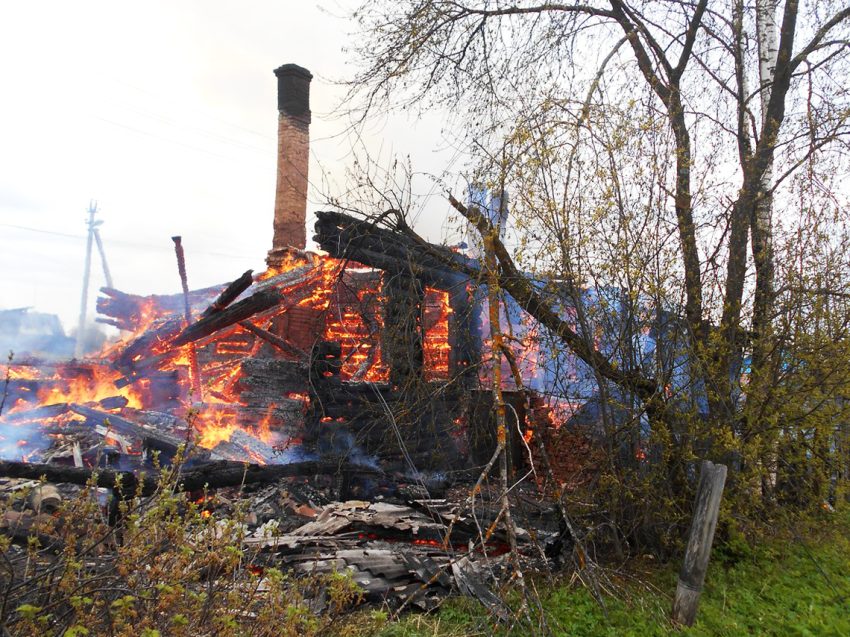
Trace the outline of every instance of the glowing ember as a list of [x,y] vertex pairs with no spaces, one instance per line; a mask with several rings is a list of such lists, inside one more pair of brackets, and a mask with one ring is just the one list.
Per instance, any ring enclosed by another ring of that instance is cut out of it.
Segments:
[[341,359],[340,379],[345,380],[384,382],[389,379],[389,368],[383,360],[380,338],[384,325],[381,309],[383,300],[379,294],[382,279],[371,271],[348,273],[351,278],[345,278],[333,298],[335,307],[329,309],[325,337],[327,341],[340,343]]

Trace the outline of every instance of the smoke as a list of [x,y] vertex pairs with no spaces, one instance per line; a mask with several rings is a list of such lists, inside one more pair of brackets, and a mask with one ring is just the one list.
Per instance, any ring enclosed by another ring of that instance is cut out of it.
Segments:
[[308,451],[302,446],[298,446],[277,452],[275,458],[275,464],[283,465],[301,462],[309,462],[318,460],[318,455],[312,452]]
[[341,458],[345,459],[349,463],[357,466],[366,467],[375,470],[379,470],[378,461],[377,457],[368,455],[365,452],[357,443],[352,433],[347,431],[338,430],[328,437],[323,439],[320,443],[319,447],[323,456],[326,456],[335,460]]
[[414,469],[409,469],[401,475],[408,479],[419,483],[430,489],[431,488],[440,488],[445,485],[447,478],[445,473],[434,471],[428,471],[424,472]]
[[24,461],[36,453],[41,453],[49,447],[51,440],[42,436],[37,423],[28,422],[18,424],[0,423],[0,459],[12,461]]

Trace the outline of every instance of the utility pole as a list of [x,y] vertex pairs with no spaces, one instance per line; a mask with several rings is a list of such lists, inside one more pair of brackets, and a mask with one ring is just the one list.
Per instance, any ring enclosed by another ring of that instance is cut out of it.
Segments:
[[102,266],[105,278],[107,288],[114,288],[113,281],[108,267],[101,237],[99,233],[99,229],[97,226],[101,225],[104,221],[99,221],[94,224],[93,232],[95,241],[101,257]]
[[[93,242],[94,237],[97,231],[94,219],[97,209],[97,201],[90,201],[90,205],[88,210],[89,216],[87,223],[88,229],[85,265],[82,294],[80,316],[78,326],[74,356],[78,359],[82,357],[84,345],[88,293],[91,270],[91,262]],[[100,244],[99,237],[98,238],[98,244]],[[98,222],[98,225],[103,222]]]

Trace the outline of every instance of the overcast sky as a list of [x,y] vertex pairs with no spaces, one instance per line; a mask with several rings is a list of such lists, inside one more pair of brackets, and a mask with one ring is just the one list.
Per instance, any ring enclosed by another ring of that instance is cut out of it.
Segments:
[[[97,200],[107,258],[116,287],[131,294],[174,293],[180,290],[171,236],[183,235],[190,288],[199,288],[232,280],[248,268],[261,270],[271,242],[276,166],[276,81],[272,70],[284,63],[295,62],[313,72],[311,103],[313,113],[311,179],[315,187],[308,208],[308,236],[312,236],[312,215],[330,189],[321,187],[320,167],[340,186],[352,160],[350,139],[341,134],[347,123],[331,115],[343,92],[328,81],[351,74],[344,51],[352,25],[340,18],[347,3],[318,5],[290,0],[180,0],[151,0],[143,3],[35,1],[0,3],[0,270],[0,308],[30,307],[59,315],[68,331],[77,324],[85,253],[85,219],[90,200]],[[453,160],[449,150],[440,151],[439,114],[430,121],[389,120],[370,127],[365,144],[387,164],[392,156],[410,156],[416,170],[437,173]],[[442,238],[447,208],[436,187],[424,180],[424,191],[436,194],[421,212],[418,229],[434,241]],[[95,258],[88,315],[94,315],[94,299],[105,278]]]

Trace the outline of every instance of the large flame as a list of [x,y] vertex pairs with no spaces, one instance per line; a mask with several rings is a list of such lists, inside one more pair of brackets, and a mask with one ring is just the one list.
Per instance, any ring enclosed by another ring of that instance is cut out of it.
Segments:
[[142,399],[137,389],[130,387],[116,388],[114,383],[122,374],[102,365],[86,365],[84,369],[70,364],[66,366],[55,366],[50,373],[46,367],[26,366],[0,366],[0,375],[8,376],[10,380],[29,380],[36,381],[37,389],[35,395],[17,399],[8,413],[12,413],[41,406],[65,403],[85,404],[119,396],[127,399],[126,408],[142,409]]
[[424,371],[427,380],[449,380],[449,362],[451,347],[449,340],[449,316],[452,312],[449,293],[429,288],[426,291],[426,305],[424,315],[425,322],[424,331]]

